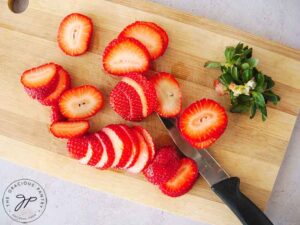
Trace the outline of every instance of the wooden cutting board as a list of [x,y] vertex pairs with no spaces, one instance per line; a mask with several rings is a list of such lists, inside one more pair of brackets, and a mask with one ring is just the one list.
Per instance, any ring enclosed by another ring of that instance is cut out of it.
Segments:
[[[33,168],[42,172],[97,190],[111,193],[123,198],[206,223],[228,225],[240,224],[231,212],[210,190],[207,184],[201,178],[189,193],[179,198],[170,198],[161,194],[158,188],[145,181],[141,175],[133,175],[117,171],[101,171],[81,165],[69,158],[65,147],[66,141],[53,138],[48,131],[49,119],[49,109],[30,99],[25,93],[19,81],[20,74],[26,69],[51,61],[63,65],[72,76],[74,86],[85,84],[95,84],[105,95],[106,107],[92,119],[92,130],[95,131],[110,123],[126,123],[109,106],[108,95],[118,80],[104,72],[100,62],[104,47],[128,24],[136,20],[154,21],[166,29],[170,38],[170,45],[165,55],[151,64],[153,70],[170,72],[178,78],[183,92],[183,101],[184,107],[198,99],[205,97],[217,100],[229,110],[229,97],[218,97],[212,87],[213,80],[218,76],[219,72],[202,68],[206,60],[222,60],[225,46],[238,44],[239,40],[254,47],[254,56],[260,59],[259,69],[272,76],[276,83],[275,91],[283,98],[278,106],[269,105],[268,110],[269,115],[266,122],[262,122],[259,115],[251,121],[247,115],[229,114],[229,125],[227,131],[217,143],[211,147],[210,152],[231,175],[240,177],[242,181],[241,188],[260,208],[264,208],[271,192],[288,143],[300,104],[300,52],[298,51],[209,20],[187,14],[155,4],[141,1],[119,0],[110,1],[98,0],[91,1],[77,0],[62,1],[58,0],[30,0],[29,7],[24,13],[15,14],[10,11],[5,0],[0,0],[0,138],[0,158],[21,165]],[[95,30],[89,53],[79,57],[66,57],[58,47],[56,41],[57,29],[62,18],[72,12],[81,12],[92,18]],[[158,147],[172,142],[156,116],[152,115],[141,123],[151,132]]]

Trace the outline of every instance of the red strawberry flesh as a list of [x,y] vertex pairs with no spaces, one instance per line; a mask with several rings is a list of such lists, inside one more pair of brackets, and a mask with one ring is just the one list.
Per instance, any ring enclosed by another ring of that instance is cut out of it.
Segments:
[[125,75],[132,72],[137,72],[142,73],[148,70],[150,63],[150,58],[149,53],[145,47],[145,46],[135,39],[131,38],[120,38],[112,41],[106,48],[104,52],[102,60],[104,69],[109,73],[116,75]]
[[211,138],[216,138],[220,137],[225,130],[227,125],[227,115],[223,107],[213,100],[209,99],[202,99],[195,102],[188,107],[184,111],[180,117],[179,122],[179,127],[182,134],[189,142],[199,142],[207,140]]
[[159,185],[166,182],[172,177],[174,176],[176,172],[180,165],[180,159],[177,153],[175,148],[170,146],[169,146],[159,149],[153,161],[144,169],[143,173],[149,182],[150,182],[156,185]]
[[101,93],[98,89],[93,86],[89,85],[83,85],[66,91],[62,94],[59,100],[59,107],[62,114],[66,117],[74,120],[85,119],[89,118],[97,113],[102,107],[104,102],[103,97]]
[[91,38],[93,30],[93,25],[92,20],[88,17],[84,15],[77,13],[72,13],[64,18],[61,23],[59,27],[57,38],[58,44],[61,49],[68,55],[73,56],[77,56],[82,54],[86,52],[88,48]]
[[60,122],[55,122],[51,124],[50,129],[51,133],[56,137],[61,138],[69,138],[78,137],[83,135],[88,131],[89,127],[89,122],[87,121],[64,121]]
[[179,114],[181,110],[182,102],[182,94],[177,81],[172,75],[168,73],[161,72],[152,77],[151,80],[152,84],[153,83],[156,90],[157,95],[158,103],[157,111],[160,116],[165,117],[173,117]]
[[150,54],[151,58],[151,59],[155,59],[162,55],[165,49],[164,42],[163,38],[158,29],[144,22],[138,21],[128,26],[120,33],[119,37],[130,37],[135,39],[139,41],[146,47]]
[[193,160],[189,158],[184,158],[180,160],[180,165],[174,176],[166,182],[160,185],[160,190],[165,194],[172,197],[177,197],[182,195],[188,192],[192,187],[197,179],[198,175],[198,169],[197,165],[194,160]]

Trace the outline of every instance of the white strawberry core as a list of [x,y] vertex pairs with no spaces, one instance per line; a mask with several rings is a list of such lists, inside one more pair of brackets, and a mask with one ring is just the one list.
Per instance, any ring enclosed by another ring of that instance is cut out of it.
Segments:
[[139,96],[141,100],[142,106],[142,112],[144,117],[146,117],[147,116],[148,108],[147,100],[144,92],[141,86],[137,82],[130,78],[126,77],[125,77],[121,80],[126,83],[135,89]]
[[119,162],[121,158],[123,150],[124,150],[124,145],[123,143],[117,134],[111,129],[106,127],[107,128],[103,128],[102,130],[110,139],[112,143],[115,154],[115,158],[113,163],[111,167],[115,167]]
[[85,156],[78,161],[82,164],[86,164],[84,165],[88,164],[88,163],[92,157],[93,153],[93,151],[90,143],[88,143],[88,148]]
[[149,157],[149,152],[148,147],[142,136],[137,132],[136,131],[139,140],[140,148],[140,152],[137,160],[134,165],[127,170],[128,171],[132,173],[137,173],[141,172],[144,168],[146,164],[147,163],[150,156]]
[[101,158],[97,164],[94,166],[97,168],[101,168],[105,165],[108,160],[107,149],[105,144],[99,135],[100,134],[95,134],[95,135],[101,144],[102,146],[103,152]]

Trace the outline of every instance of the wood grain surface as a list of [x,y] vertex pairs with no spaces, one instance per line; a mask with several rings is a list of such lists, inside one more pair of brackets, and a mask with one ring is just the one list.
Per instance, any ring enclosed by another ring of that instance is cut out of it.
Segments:
[[[228,113],[229,119],[228,129],[219,141],[209,151],[232,176],[239,176],[242,182],[241,188],[260,208],[264,208],[271,192],[287,146],[300,104],[300,51],[281,45],[206,19],[190,15],[155,4],[136,0],[115,0],[111,1],[97,0],[92,1],[76,0],[30,0],[28,9],[20,14],[15,14],[10,11],[5,0],[0,0],[0,125],[0,158],[41,171],[60,178],[101,191],[108,192],[123,198],[193,219],[211,224],[228,225],[240,224],[231,212],[210,190],[207,184],[201,178],[189,193],[179,198],[169,198],[160,193],[157,187],[150,184],[140,175],[133,175],[117,171],[101,171],[81,165],[69,158],[65,147],[66,141],[54,138],[48,131],[49,119],[49,109],[30,99],[25,93],[19,81],[20,74],[26,69],[51,61],[61,64],[72,76],[73,85],[92,84],[96,86],[105,94],[106,106],[92,120],[92,132],[110,123],[129,123],[121,119],[109,106],[108,95],[118,80],[102,70],[101,57],[104,48],[126,25],[137,20],[144,20],[156,22],[166,29],[170,38],[170,45],[164,56],[152,63],[151,70],[170,72],[177,77],[183,92],[183,105],[186,106],[195,100],[207,97],[218,101],[229,110],[229,97],[218,97],[211,86],[213,81],[220,72],[203,68],[204,62],[208,60],[222,60],[224,48],[229,45],[234,45],[241,41],[252,46],[254,50],[254,56],[260,59],[259,68],[274,79],[276,83],[275,91],[283,98],[278,106],[269,105],[268,110],[268,120],[262,123],[260,116],[252,120],[246,115]],[[79,57],[66,57],[57,45],[56,36],[58,27],[62,18],[72,12],[80,12],[91,17],[94,23],[94,34],[89,52]],[[172,143],[156,116],[152,115],[140,124],[149,129],[158,147]]]

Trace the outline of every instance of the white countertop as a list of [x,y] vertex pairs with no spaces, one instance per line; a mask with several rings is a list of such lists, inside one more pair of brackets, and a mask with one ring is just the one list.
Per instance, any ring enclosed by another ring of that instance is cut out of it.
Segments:
[[[0,196],[1,198],[6,187],[13,181],[22,178],[27,178],[35,180],[43,186],[47,194],[48,200],[47,208],[42,216],[31,224],[38,225],[99,225],[117,225],[121,224],[132,225],[165,225],[169,224],[176,225],[204,225],[157,210],[126,201],[107,194],[81,187],[77,185],[48,176],[41,173],[0,160]],[[239,0],[235,1],[223,0],[152,0],[154,1],[227,24],[260,36],[280,42],[291,47],[300,49],[300,27],[299,23],[300,19],[300,2],[297,0],[272,0],[268,1],[260,0],[253,1]],[[300,135],[300,119],[299,117],[295,129],[297,132],[293,136],[290,142],[289,147],[277,180],[272,196],[268,205],[267,213],[274,222],[275,225],[300,225],[300,219],[299,209],[300,203],[300,193],[299,189],[300,183]],[[10,225],[19,224],[11,220],[4,211],[2,205],[0,205],[0,225]]]

